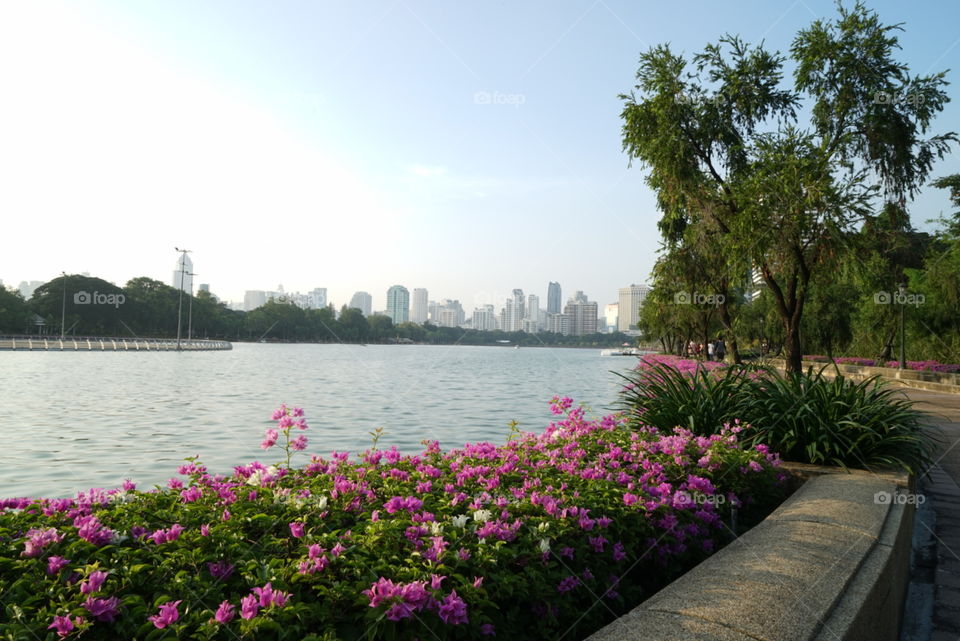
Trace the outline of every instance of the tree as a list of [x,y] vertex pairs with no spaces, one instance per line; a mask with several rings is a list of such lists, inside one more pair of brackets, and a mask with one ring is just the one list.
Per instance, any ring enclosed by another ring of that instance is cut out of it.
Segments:
[[19,333],[23,332],[30,322],[30,312],[26,302],[18,291],[10,289],[0,286],[0,332],[7,333]]
[[[812,276],[842,248],[843,236],[866,218],[877,195],[894,202],[913,197],[928,176],[934,161],[944,156],[957,138],[954,132],[923,138],[933,118],[946,104],[944,73],[918,77],[893,58],[898,27],[881,25],[877,15],[858,2],[851,11],[840,6],[837,22],[817,21],[796,36],[789,54],[796,67],[792,85],[783,81],[785,57],[727,35],[692,58],[692,65],[662,44],[642,54],[634,93],[623,95],[623,146],[631,159],[638,159],[648,168],[647,183],[657,192],[661,232],[667,235],[681,230],[687,243],[709,236],[729,266],[723,276],[734,282],[750,268],[758,269],[774,301],[785,336],[788,371],[800,371],[802,351],[800,330]],[[811,121],[804,128],[799,117],[809,112]]]

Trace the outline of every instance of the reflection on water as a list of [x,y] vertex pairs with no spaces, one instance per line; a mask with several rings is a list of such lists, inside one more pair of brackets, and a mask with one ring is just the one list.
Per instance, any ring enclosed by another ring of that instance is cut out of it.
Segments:
[[233,351],[184,353],[0,352],[0,437],[5,441],[0,456],[0,496],[66,496],[90,487],[113,487],[130,477],[142,490],[170,478],[185,456],[199,455],[212,471],[229,472],[232,466],[259,459],[272,463],[280,454],[261,451],[258,446],[273,409],[281,402],[303,406],[310,424],[308,453],[328,454],[333,450],[361,451],[370,444],[369,432],[381,425],[387,430],[380,445],[396,445],[409,453],[418,450],[423,439],[437,439],[446,448],[477,440],[504,441],[509,420],[519,420],[522,430],[539,431],[552,419],[546,402],[555,394],[569,395],[602,414],[614,400],[619,379],[609,371],[629,367],[635,359],[601,357],[598,350],[437,346],[264,345],[236,344]]

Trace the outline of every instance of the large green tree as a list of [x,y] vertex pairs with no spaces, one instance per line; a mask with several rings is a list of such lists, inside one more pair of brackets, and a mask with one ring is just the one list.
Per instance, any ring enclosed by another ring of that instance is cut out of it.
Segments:
[[788,55],[795,68],[792,83],[784,79],[786,57],[727,35],[688,61],[663,44],[642,54],[634,93],[623,96],[623,143],[625,151],[648,169],[647,182],[656,191],[664,235],[681,229],[686,243],[694,244],[708,238],[727,263],[723,276],[734,283],[752,269],[758,269],[774,301],[783,330],[789,371],[800,371],[802,350],[800,329],[813,275],[842,248],[844,237],[869,215],[876,200],[898,201],[912,198],[927,178],[935,160],[942,157],[957,138],[953,132],[925,137],[932,120],[948,100],[943,73],[915,77],[894,56],[899,26],[883,25],[876,14],[858,2],[851,10],[840,6],[836,21],[817,21],[797,34]]

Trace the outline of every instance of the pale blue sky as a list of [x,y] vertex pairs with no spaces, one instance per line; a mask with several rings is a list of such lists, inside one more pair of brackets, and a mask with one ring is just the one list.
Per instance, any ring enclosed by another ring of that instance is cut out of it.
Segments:
[[[579,289],[602,304],[616,300],[616,288],[647,279],[657,249],[657,211],[639,165],[629,170],[621,148],[618,94],[631,90],[640,52],[663,41],[689,54],[728,31],[785,51],[799,27],[836,14],[833,1],[525,2],[164,2],[0,3],[0,176],[0,208],[7,228],[0,237],[0,278],[8,285],[83,270],[119,283],[143,274],[169,282],[178,246],[192,249],[197,279],[225,299],[240,300],[245,289],[326,287],[337,306],[366,289],[381,310],[390,284],[428,288],[431,299],[459,298],[468,312],[479,303],[501,303],[515,286],[546,299],[547,281],[560,281],[565,299]],[[887,0],[867,3],[888,23],[905,22],[901,52],[915,74],[960,67],[960,4],[942,3],[934,10]],[[911,209],[915,225],[948,209],[945,192],[927,188]],[[935,131],[960,130],[960,103],[953,101],[935,124]],[[935,176],[960,171],[957,154],[938,165]]]

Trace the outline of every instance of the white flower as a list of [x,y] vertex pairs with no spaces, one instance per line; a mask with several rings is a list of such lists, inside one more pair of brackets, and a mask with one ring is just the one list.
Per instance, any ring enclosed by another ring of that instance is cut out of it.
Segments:
[[431,536],[441,536],[443,532],[443,525],[438,522],[432,522],[430,525]]
[[466,515],[460,515],[453,517],[452,522],[453,527],[460,529],[465,528],[466,524],[470,517]]
[[327,508],[328,502],[328,497],[325,495],[321,495],[316,498],[316,505],[319,510],[323,510]]
[[111,544],[117,545],[129,539],[129,536],[119,534],[118,532],[114,532],[111,540]]
[[481,523],[488,521],[492,517],[492,513],[490,510],[481,509],[474,511],[473,518],[474,520]]
[[542,522],[537,526],[537,530],[542,533],[544,533],[549,529],[550,525],[550,523],[546,521],[543,522]]
[[550,551],[550,542],[548,538],[544,538],[540,540],[539,547],[542,553],[546,553]]
[[253,486],[257,486],[261,485],[262,474],[262,470],[256,470],[247,479],[246,483]]

